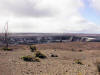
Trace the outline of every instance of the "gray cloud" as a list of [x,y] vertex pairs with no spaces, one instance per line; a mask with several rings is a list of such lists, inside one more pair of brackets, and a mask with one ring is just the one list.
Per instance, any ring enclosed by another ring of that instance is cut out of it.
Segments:
[[36,1],[35,3],[35,0],[32,1],[28,0],[13,0],[15,1],[11,0],[1,0],[0,3],[1,10],[2,8],[4,12],[2,13],[6,12],[10,14],[11,15],[19,16],[23,17],[21,16],[30,17],[40,17],[53,16],[53,14],[54,14],[52,10],[47,7],[48,8],[42,8],[40,9],[36,7],[37,3]]
[[[65,32],[96,32],[100,32],[100,26],[98,26],[93,23],[88,21],[83,17],[79,11],[80,8],[84,8],[84,3],[82,1],[84,0],[0,0],[0,25],[3,29],[3,27],[8,19],[9,23],[9,30],[12,32],[51,32],[53,33],[58,32],[56,33]],[[1,27],[0,30],[1,31],[2,31]],[[95,28],[94,30],[92,29]]]

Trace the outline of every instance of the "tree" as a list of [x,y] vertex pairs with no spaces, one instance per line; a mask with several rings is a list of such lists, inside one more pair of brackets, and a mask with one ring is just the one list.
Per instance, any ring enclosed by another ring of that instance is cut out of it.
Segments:
[[8,43],[9,45],[8,38],[8,22],[7,22],[4,27],[4,38],[5,46],[8,50]]

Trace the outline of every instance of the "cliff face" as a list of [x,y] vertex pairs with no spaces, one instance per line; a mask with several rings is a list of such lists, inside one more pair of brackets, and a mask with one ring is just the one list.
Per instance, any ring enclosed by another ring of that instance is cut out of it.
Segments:
[[[10,36],[9,39],[9,44],[37,44],[48,43],[52,43],[56,42],[54,43],[59,42],[73,42],[78,41],[85,42],[87,38],[76,36],[15,36],[17,37],[13,36]],[[1,38],[0,41],[4,44],[5,43],[3,39],[2,41],[3,38]]]
[[[10,33],[9,38],[9,44],[37,44],[48,43],[52,43],[56,42],[54,43],[59,42],[100,42],[100,36],[94,36],[90,35],[92,36],[85,35],[81,35],[75,34],[77,35],[73,34],[49,34],[43,33],[45,34],[41,33],[43,34],[38,33],[40,34],[30,34],[26,33],[22,34],[21,33],[19,34],[13,34],[11,35]],[[0,44],[4,44],[5,43],[4,38],[5,37],[0,35]]]

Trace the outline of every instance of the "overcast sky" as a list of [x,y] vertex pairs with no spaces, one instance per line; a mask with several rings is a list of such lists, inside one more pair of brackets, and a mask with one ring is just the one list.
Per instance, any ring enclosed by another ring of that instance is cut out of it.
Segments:
[[46,33],[78,33],[100,33],[100,0],[0,0],[0,32],[2,32],[4,28],[5,23],[8,21],[9,27],[9,32],[39,32]]

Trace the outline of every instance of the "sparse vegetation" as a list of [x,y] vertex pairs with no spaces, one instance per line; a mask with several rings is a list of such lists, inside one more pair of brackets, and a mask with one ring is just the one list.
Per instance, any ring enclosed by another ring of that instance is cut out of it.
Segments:
[[5,51],[12,51],[12,49],[10,48],[6,48],[6,47],[2,49]]
[[57,57],[59,56],[55,54],[51,54],[51,57]]
[[38,58],[28,55],[29,56],[24,56],[20,59],[23,59],[25,61],[36,62],[40,62],[39,58]]
[[30,46],[31,52],[35,52],[33,54],[33,56],[29,55],[28,56],[24,56],[20,59],[23,59],[25,61],[36,62],[40,62],[39,58],[43,59],[47,57],[39,51],[37,51],[36,46]]
[[82,61],[80,59],[76,59],[75,62],[77,64],[83,65]]
[[98,72],[100,72],[100,62],[98,63],[97,61],[96,65],[97,65]]
[[32,46],[31,44],[30,48],[31,52],[35,52],[37,50],[36,46]]
[[[28,45],[12,45],[8,47],[13,49],[13,51],[12,52],[6,51],[1,51],[6,47],[1,46],[0,55],[1,58],[0,59],[1,60],[0,63],[1,68],[0,69],[0,74],[3,75],[10,75],[13,70],[14,75],[18,75],[18,74],[22,75],[24,74],[31,75],[31,74],[38,75],[99,75],[100,73],[100,51],[98,50],[85,50],[84,48],[80,48],[80,47],[76,49],[76,46],[72,48],[74,49],[75,49],[75,52],[71,50],[73,49],[68,47],[68,49],[44,49],[46,50],[42,49],[40,51],[39,47],[41,47],[39,43],[39,46],[35,45],[38,49],[36,51],[32,52],[30,52],[30,46]],[[41,53],[47,57],[46,59],[42,59],[38,57],[37,56],[37,55],[40,56],[40,52]],[[84,51],[83,52],[79,52],[80,49]],[[47,43],[46,46],[48,46]],[[93,43],[92,47],[94,45]],[[44,47],[44,46],[45,45],[41,46]],[[57,45],[56,45],[57,47],[59,46]],[[7,66],[10,65],[12,66]],[[52,45],[54,45],[53,43]],[[72,46],[74,46],[73,44]],[[66,44],[65,45],[66,47]]]
[[79,52],[80,52],[84,51],[80,49]]
[[35,51],[34,56],[42,59],[46,58],[46,55],[45,55],[39,51]]

